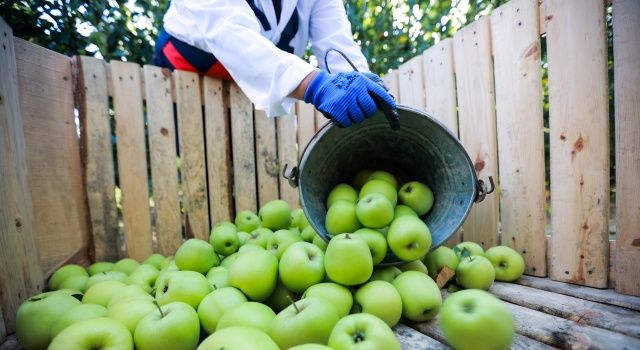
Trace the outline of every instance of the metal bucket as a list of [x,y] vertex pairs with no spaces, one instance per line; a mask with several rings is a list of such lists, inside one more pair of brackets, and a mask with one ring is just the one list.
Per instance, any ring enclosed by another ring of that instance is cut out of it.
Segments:
[[[467,153],[457,138],[446,127],[424,112],[406,106],[398,106],[400,125],[399,130],[392,130],[381,112],[361,123],[347,128],[341,128],[330,123],[321,128],[306,146],[298,166],[290,169],[285,168],[283,174],[292,186],[299,188],[300,204],[312,227],[327,241],[331,238],[324,226],[327,210],[326,199],[330,191],[341,182],[351,184],[355,173],[362,169],[385,170],[395,175],[400,183],[411,181],[419,181],[428,185],[434,193],[434,208],[422,218],[429,228],[432,236],[432,249],[440,245],[458,230],[467,216],[473,203],[481,201],[485,195],[493,190],[493,182],[488,192],[482,180],[478,179],[473,165]],[[392,264],[402,262],[389,252],[382,264]]]

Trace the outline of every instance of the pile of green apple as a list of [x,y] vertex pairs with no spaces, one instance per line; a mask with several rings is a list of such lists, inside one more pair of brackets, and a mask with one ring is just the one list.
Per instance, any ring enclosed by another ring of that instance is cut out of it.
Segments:
[[[17,337],[25,349],[227,349],[399,349],[400,345],[391,328],[402,319],[420,322],[430,320],[440,313],[443,332],[454,348],[477,348],[478,338],[492,349],[508,348],[514,335],[512,317],[504,304],[487,292],[475,290],[460,291],[448,298],[443,305],[440,290],[429,273],[449,267],[464,276],[458,269],[466,259],[483,257],[469,254],[470,247],[453,249],[455,268],[451,256],[438,248],[422,260],[416,259],[399,266],[374,266],[381,255],[376,245],[382,241],[386,250],[387,242],[379,231],[337,233],[327,244],[311,227],[301,209],[291,210],[286,201],[274,200],[264,205],[257,214],[250,211],[238,212],[234,222],[219,222],[212,228],[209,241],[188,238],[170,258],[155,253],[142,262],[127,258],[114,262],[97,262],[89,266],[67,265],[59,268],[48,281],[49,291],[30,298],[21,305],[17,314]],[[491,248],[484,255],[492,262]],[[417,231],[413,225],[407,225],[406,230]],[[464,278],[457,282],[465,287]]]

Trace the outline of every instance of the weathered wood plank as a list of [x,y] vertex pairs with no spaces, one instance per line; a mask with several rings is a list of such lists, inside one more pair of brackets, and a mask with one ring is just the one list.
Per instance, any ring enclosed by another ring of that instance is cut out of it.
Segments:
[[638,311],[640,311],[640,297],[630,296],[620,294],[610,289],[599,289],[587,287],[566,283],[554,281],[546,278],[540,278],[528,276],[522,276],[516,283],[534,288],[553,292],[571,296],[582,299],[619,306]]
[[257,206],[258,200],[256,187],[256,173],[254,131],[254,120],[252,103],[250,101],[236,84],[232,83],[230,87],[231,124],[233,164],[233,173],[242,176],[234,176],[234,190],[235,208],[236,212],[244,210],[249,210],[257,212]]
[[314,113],[315,119],[315,128],[316,132],[320,130],[322,127],[328,123],[329,123],[329,120],[323,116],[323,114],[317,110],[315,110],[315,115]]
[[[279,173],[281,173],[286,163],[290,167],[297,166],[298,162],[296,144],[295,115],[289,113],[289,115],[277,117],[276,121],[277,127],[278,157],[279,169]],[[278,176],[279,180],[280,194],[280,199],[287,201],[292,209],[299,207],[298,193],[297,188],[293,188],[289,185],[287,180],[282,176]]]
[[2,312],[2,308],[1,303],[0,301],[0,345],[4,343],[7,337],[6,328],[6,326],[4,320],[4,316]]
[[496,98],[496,119],[498,142],[500,182],[500,201],[502,244],[513,248],[525,258],[525,273],[538,276],[546,276],[546,256],[545,169],[540,54],[540,42],[538,30],[538,0],[514,0],[496,9],[491,16]]
[[640,2],[631,0],[615,0],[613,4],[615,94],[616,162],[616,206],[617,224],[616,247],[616,290],[622,293],[640,296],[640,219],[640,176],[640,156],[640,87],[640,44],[638,37],[640,30]]
[[432,349],[436,350],[441,349],[450,349],[448,346],[438,341],[403,324],[400,323],[393,327],[394,334],[399,341],[403,350],[427,350]]
[[0,179],[0,196],[4,203],[0,207],[0,280],[0,310],[2,321],[0,321],[0,338],[4,339],[7,333],[15,332],[15,314],[22,301],[43,288],[43,274],[40,264],[38,250],[37,224],[33,209],[32,194],[29,188],[28,152],[25,148],[25,131],[23,123],[17,72],[14,38],[11,28],[0,18],[0,94],[0,168],[2,172]]
[[111,71],[111,78],[113,86],[113,103],[116,122],[117,152],[119,183],[122,193],[122,212],[127,253],[129,257],[141,261],[147,258],[152,252],[152,239],[151,232],[147,169],[146,162],[145,131],[141,88],[140,83],[140,66],[134,63],[114,61],[110,63]]
[[19,343],[15,334],[11,334],[13,335],[8,336],[5,342],[1,344],[0,345],[0,350],[22,350],[24,349]]
[[300,101],[301,102],[296,103],[297,130],[298,134],[297,142],[298,148],[298,159],[300,159],[305,148],[308,143],[315,134],[315,109],[313,105],[304,103]]
[[178,194],[178,175],[177,164],[176,135],[173,104],[171,100],[171,73],[158,67],[147,65],[144,66],[145,92],[147,111],[149,146],[152,188],[155,207],[155,229],[158,246],[158,252],[167,256],[173,255],[182,242],[182,227]]
[[233,219],[231,179],[231,149],[229,115],[228,111],[229,101],[228,91],[221,80],[208,77],[203,78],[206,150],[207,158],[210,222],[214,224],[224,220],[229,220]]
[[198,74],[192,72],[176,70],[174,76],[176,88],[179,143],[180,147],[181,181],[184,194],[184,219],[187,237],[193,237],[204,240],[209,240],[209,225],[205,159],[204,129],[201,98],[200,83]]
[[[457,98],[459,109],[459,128],[460,138],[474,164],[477,175],[481,179],[487,180],[487,176],[493,176],[495,183],[498,184],[498,169],[493,70],[491,54],[491,41],[488,18],[482,17],[456,33],[453,40],[456,75]],[[463,226],[464,241],[474,241],[482,245],[485,249],[498,243],[498,213],[499,196],[495,193],[486,197],[483,202],[475,204]]]
[[425,92],[424,88],[422,56],[417,56],[402,64],[398,69],[398,83],[399,95],[397,101],[403,105],[412,107],[423,111],[425,107]]
[[399,83],[398,79],[399,75],[399,71],[398,70],[394,70],[394,71],[388,73],[383,76],[382,78],[390,94],[394,97],[395,97],[396,101],[399,101]]
[[[276,129],[276,120],[273,118],[268,118],[264,111],[255,110],[256,157],[258,189],[258,199],[260,207],[270,201],[279,198],[279,190],[277,154]],[[314,122],[312,114],[311,122]]]
[[607,53],[604,18],[604,3],[600,0],[572,0],[568,1],[547,1],[547,17],[553,16],[547,24],[547,42],[550,110],[551,222],[553,228],[550,273],[551,279],[597,287],[606,287],[608,270],[609,155]]

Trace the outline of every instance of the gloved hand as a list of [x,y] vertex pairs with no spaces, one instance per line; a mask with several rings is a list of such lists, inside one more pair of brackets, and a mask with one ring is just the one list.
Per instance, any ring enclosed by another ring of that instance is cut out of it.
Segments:
[[371,80],[377,84],[381,86],[386,90],[384,91],[389,91],[384,82],[380,76],[374,73],[370,72],[363,72],[365,73],[361,73]]
[[343,127],[347,127],[355,123],[359,123],[376,113],[379,107],[376,102],[388,104],[392,109],[396,109],[396,103],[384,88],[373,81],[362,73],[356,72],[351,72],[330,74],[322,70],[309,84],[304,95],[304,101],[312,104],[328,118],[333,120]]

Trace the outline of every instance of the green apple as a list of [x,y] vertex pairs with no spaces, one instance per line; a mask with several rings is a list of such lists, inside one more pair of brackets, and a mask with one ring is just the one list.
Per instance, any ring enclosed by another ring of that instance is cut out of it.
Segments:
[[221,221],[215,224],[212,228],[216,228],[220,226],[229,226],[237,229],[237,228],[233,222],[228,221],[224,220],[225,221]]
[[293,292],[286,288],[280,279],[279,279],[273,292],[267,299],[264,303],[270,307],[273,311],[277,312],[281,311],[290,305],[292,300],[295,301],[300,299],[299,295]]
[[402,272],[398,267],[394,266],[388,266],[381,268],[379,267],[375,269],[369,281],[382,280],[391,283],[396,277],[402,273]]
[[341,183],[343,184],[339,184],[331,190],[327,198],[326,203],[326,207],[329,208],[336,202],[340,200],[343,200],[353,204],[355,204],[358,198],[357,192],[354,188],[347,184]]
[[270,331],[271,324],[276,315],[272,309],[266,305],[256,302],[247,302],[238,305],[224,313],[220,319],[217,325],[216,331],[226,328],[236,326],[241,326],[253,328],[260,330],[266,333]]
[[420,260],[416,260],[409,262],[399,265],[398,268],[402,271],[416,271],[428,274],[428,269],[424,263]]
[[159,271],[150,265],[141,265],[141,267],[148,266],[152,268],[140,268],[135,271],[128,277],[127,284],[132,285],[138,285],[144,289],[147,293],[151,292],[159,275]]
[[291,220],[290,227],[296,227],[300,229],[300,230],[304,229],[304,227],[300,227],[303,223],[303,219],[305,216],[304,212],[302,208],[298,208],[291,211]]
[[211,267],[219,265],[220,260],[211,244],[203,240],[193,238],[184,242],[177,250],[175,256],[175,261],[178,268],[184,271],[194,271],[203,274],[207,272]]
[[152,302],[154,299],[144,288],[138,285],[127,285],[115,291],[109,300],[106,306],[108,308],[112,306],[113,304],[130,299],[146,299]]
[[288,230],[293,233],[297,236],[301,238],[301,230],[297,227],[291,227],[286,230]]
[[214,267],[207,272],[206,277],[213,290],[221,288],[228,287],[228,267],[218,266]]
[[59,286],[59,289],[71,289],[76,290],[80,292],[85,292],[87,288],[88,281],[90,277],[87,275],[71,275],[64,280]]
[[292,347],[287,350],[332,350],[331,348],[325,345],[309,343],[310,344],[304,344]]
[[79,265],[70,264],[61,267],[54,272],[49,280],[49,289],[54,290],[61,289],[60,286],[64,280],[71,276],[78,275],[87,276],[88,278],[89,275],[85,268]]
[[326,251],[326,250],[328,244],[327,243],[320,235],[316,234],[317,235],[313,238],[312,243],[313,244],[319,247],[321,250]]
[[219,266],[225,267],[228,268],[234,263],[237,258],[239,254],[238,253],[234,253],[224,258],[221,262]]
[[101,305],[106,307],[111,299],[118,291],[127,285],[119,281],[103,281],[98,283],[97,283],[87,289],[82,299],[82,303],[87,304],[94,304]]
[[213,246],[214,242],[213,239],[214,237],[219,235],[224,236],[231,236],[234,234],[237,236],[238,229],[235,225],[229,222],[223,222],[216,225],[212,228],[210,233],[209,240],[210,244]]
[[198,307],[197,312],[203,330],[208,334],[215,332],[218,322],[225,312],[242,303],[248,302],[246,296],[238,289],[231,287],[224,287],[213,291],[203,299]]
[[440,290],[434,281],[427,275],[421,272],[415,271],[406,271],[397,276],[392,283],[399,293],[402,300],[403,316],[412,321],[420,322],[429,320],[435,317],[438,313],[442,304],[442,298]]
[[484,256],[493,264],[495,271],[495,280],[502,281],[511,282],[516,280],[521,277],[525,269],[525,262],[520,254],[510,247],[506,246],[496,246],[487,250]]
[[151,255],[147,258],[147,259],[143,261],[143,264],[153,265],[156,269],[160,270],[163,262],[166,258],[161,254],[156,253]]
[[307,216],[303,214],[300,218],[298,225],[298,227],[301,231],[308,227],[309,226],[309,222]]
[[418,215],[421,216],[429,212],[433,206],[434,202],[434,197],[433,193],[429,187],[422,183],[417,181],[412,181],[404,184],[399,190],[398,195],[400,203],[409,207]]
[[261,227],[250,232],[250,237],[246,240],[245,244],[254,244],[262,246],[263,248],[267,248],[267,243],[269,238],[274,232],[270,229],[265,227]]
[[369,228],[382,228],[389,225],[394,218],[394,208],[393,206],[386,197],[379,193],[371,193],[359,199],[356,205],[356,216],[362,225]]
[[308,297],[293,303],[276,315],[272,322],[269,334],[273,340],[277,343],[280,348],[285,349],[298,345],[309,343],[315,343],[326,344],[332,329],[339,319],[334,307],[326,299]]
[[261,207],[258,214],[263,226],[272,230],[286,229],[290,226],[291,220],[291,211],[288,203],[283,200],[273,200],[268,202]]
[[385,226],[385,227],[377,229],[374,229],[377,231],[381,233],[385,238],[385,240],[388,233],[389,226]]
[[337,323],[331,333],[328,342],[329,347],[336,350],[356,350],[361,349],[400,350],[400,344],[390,327],[381,319],[373,315],[365,313],[359,313],[346,316]]
[[361,228],[363,229],[356,230],[353,234],[354,237],[364,240],[367,244],[370,250],[372,258],[373,265],[376,265],[383,261],[387,253],[387,241],[384,235],[378,231],[372,229],[366,228]]
[[379,170],[371,173],[367,180],[367,181],[374,180],[381,180],[386,181],[392,185],[395,191],[396,190],[397,192],[399,184],[397,180],[394,175],[388,172]]
[[37,294],[28,299],[19,306],[16,316],[16,333],[21,345],[26,349],[46,349],[52,339],[51,328],[60,318],[63,313],[82,304],[76,298],[63,292],[57,291]]
[[112,270],[114,266],[114,263],[110,262],[97,262],[89,266],[88,271],[91,276],[102,272],[107,272]]
[[[453,249],[460,260],[462,257],[471,256],[477,256],[484,255],[484,250],[479,244],[469,241],[465,241],[467,242],[462,242],[455,245]],[[466,249],[466,254],[465,252]]]
[[377,179],[373,179],[366,182],[360,191],[359,195],[359,199],[361,199],[367,195],[371,193],[379,193],[385,196],[391,203],[394,208],[397,203],[398,198],[397,196],[397,192],[393,185],[388,182],[384,180]]
[[348,315],[353,305],[353,297],[351,292],[345,287],[336,283],[328,282],[319,283],[308,288],[303,294],[303,298],[311,297],[324,299],[334,306],[339,317],[341,318]]
[[124,283],[128,282],[128,275],[123,272],[119,271],[110,271],[106,272],[100,272],[93,275],[89,278],[86,285],[86,289],[90,288],[94,285],[100,282],[107,281],[118,281]]
[[260,302],[266,300],[275,289],[278,273],[278,259],[271,253],[267,251],[257,250],[244,252],[239,255],[233,264],[229,267],[228,280],[230,286],[237,288],[243,292],[251,300]]
[[161,271],[172,265],[175,265],[174,257],[172,256],[167,256],[162,262],[160,266],[160,271]]
[[132,298],[124,300],[109,305],[107,317],[118,321],[125,325],[133,335],[136,328],[140,321],[147,315],[156,309],[153,299],[151,300],[144,298]]
[[430,232],[426,224],[419,218],[411,216],[403,216],[392,221],[387,234],[387,240],[389,248],[397,257],[405,261],[412,261],[422,258],[429,250],[432,241]]
[[369,169],[362,169],[355,173],[352,183],[355,189],[361,189],[364,184],[365,184],[372,173],[373,171]]
[[341,200],[334,203],[328,210],[325,219],[325,227],[328,233],[332,235],[336,235],[344,233],[352,233],[362,227],[361,223],[358,221],[356,211],[356,204]]
[[136,350],[158,349],[187,350],[191,350],[196,348],[198,344],[200,333],[200,325],[198,315],[194,309],[188,304],[181,302],[172,302],[156,309],[140,320],[134,332],[134,341]]
[[95,318],[106,317],[108,310],[104,307],[100,305],[90,304],[81,304],[71,308],[62,314],[51,326],[51,339],[53,339],[63,330],[72,324],[82,321]]
[[414,210],[407,206],[402,204],[398,204],[394,209],[394,218],[397,218],[403,216],[418,216]]
[[73,350],[96,349],[128,350],[133,349],[133,345],[132,336],[128,329],[118,321],[103,317],[78,322],[73,324],[61,331],[51,343],[47,350]]
[[310,243],[314,240],[313,239],[317,233],[313,228],[312,226],[308,226],[302,230],[300,235],[303,240]]
[[251,236],[248,232],[240,231],[237,232],[237,233],[239,245],[242,247],[248,241]]
[[459,258],[451,248],[444,246],[440,246],[426,255],[423,260],[428,270],[430,276],[435,279],[442,269],[446,266],[452,270],[455,271],[459,263]]
[[495,271],[491,262],[483,256],[471,256],[462,259],[456,269],[455,272],[457,283],[465,289],[478,289],[489,290],[495,279]]
[[394,286],[388,282],[379,280],[369,282],[361,286],[357,291],[354,296],[356,308],[362,312],[371,314],[380,318],[391,327],[395,326],[399,321],[402,315],[403,307],[402,301],[400,295]]
[[515,336],[515,331],[513,318],[506,304],[487,292],[480,290],[464,290],[455,293],[446,298],[440,314],[440,325],[447,343],[453,348],[462,350],[469,349],[478,350],[501,349],[509,349]]
[[187,304],[196,309],[203,298],[211,292],[211,287],[204,275],[194,271],[179,271],[169,274],[167,278],[162,280],[156,287],[156,299],[160,305],[165,305],[170,303],[179,301]]
[[214,252],[223,256],[227,256],[236,252],[240,246],[240,241],[237,233],[230,230],[213,230],[210,239],[210,244],[213,246]]
[[253,328],[238,326],[222,329],[209,336],[202,342],[198,348],[198,350],[244,350],[249,349],[272,350],[279,350],[278,345],[264,332]]
[[353,234],[341,234],[332,238],[329,242],[325,253],[324,262],[326,273],[331,280],[346,286],[351,286],[360,284],[366,282],[371,276],[373,269],[373,263],[371,253],[367,244],[364,240],[354,237]]
[[124,273],[128,275],[132,273],[135,269],[139,267],[140,263],[137,261],[133,259],[129,258],[125,258],[118,261],[114,264],[113,271],[119,271]]
[[294,243],[302,241],[302,238],[298,235],[287,229],[275,231],[269,238],[267,244],[267,250],[273,254],[279,259],[287,248]]
[[267,249],[259,245],[253,244],[247,244],[242,246],[238,249],[238,253],[240,254],[247,251],[254,250],[265,250]]
[[235,218],[235,224],[238,231],[250,232],[260,227],[261,223],[260,218],[253,212],[249,210],[246,210],[238,212]]
[[301,293],[311,286],[324,280],[325,276],[324,261],[324,252],[317,246],[307,242],[297,242],[290,245],[284,252],[279,262],[279,275],[285,287],[295,293]]

